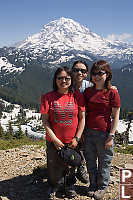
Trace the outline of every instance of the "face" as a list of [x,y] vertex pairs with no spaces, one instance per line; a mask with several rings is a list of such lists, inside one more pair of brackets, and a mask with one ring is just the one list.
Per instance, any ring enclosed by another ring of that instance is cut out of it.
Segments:
[[97,70],[93,72],[92,75],[92,82],[96,84],[97,86],[97,84],[104,85],[105,82],[107,77],[107,73],[103,70]]
[[61,73],[57,75],[56,82],[56,83],[58,87],[58,91],[63,91],[61,92],[68,90],[71,85],[71,79],[70,75],[69,75],[64,71],[61,72]]
[[82,82],[84,78],[85,79],[87,76],[88,72],[85,65],[81,63],[77,63],[73,69],[72,72],[73,70],[73,78],[75,82]]

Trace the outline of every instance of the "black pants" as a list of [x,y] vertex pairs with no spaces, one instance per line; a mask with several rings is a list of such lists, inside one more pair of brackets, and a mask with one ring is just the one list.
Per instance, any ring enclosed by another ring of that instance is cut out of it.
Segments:
[[83,136],[80,141],[76,149],[78,150],[76,151],[80,154],[81,158],[81,165],[84,165],[85,163],[84,150],[84,136]]
[[64,184],[64,177],[68,172],[69,174],[68,179],[70,179],[66,181],[66,183],[68,182],[72,184],[76,183],[74,182],[74,178],[72,178],[76,175],[74,175],[75,171],[75,168],[71,167],[69,169],[69,166],[64,163],[60,158],[57,152],[57,150],[52,142],[48,142],[46,143],[47,147],[47,151],[46,149],[47,155],[47,160],[48,176],[48,183],[53,187],[57,186],[57,187],[63,184]]

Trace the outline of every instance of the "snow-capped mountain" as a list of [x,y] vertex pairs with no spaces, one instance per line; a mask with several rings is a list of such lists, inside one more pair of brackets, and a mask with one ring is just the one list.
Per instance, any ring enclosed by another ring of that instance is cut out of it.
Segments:
[[[32,52],[34,56],[38,55],[42,55],[47,49],[49,52],[49,54],[54,51],[57,51],[57,53],[62,55],[57,60],[56,58],[56,63],[59,63],[66,60],[66,52],[70,52],[74,51],[78,55],[89,60],[93,60],[92,59],[90,55],[92,55],[97,58],[102,57],[102,58],[106,58],[109,62],[113,63],[117,60],[123,61],[126,62],[133,61],[131,56],[133,53],[133,46],[127,44],[122,42],[116,41],[118,42],[112,42],[108,41],[101,37],[97,34],[92,32],[86,27],[83,26],[71,19],[63,18],[58,19],[60,20],[55,20],[44,26],[40,33],[34,34],[34,35],[27,38],[27,39],[17,46],[17,48],[25,50]],[[71,57],[67,58],[68,59],[75,56],[75,54],[72,54]],[[55,62],[54,60],[53,65]]]
[[[0,48],[0,95],[5,99],[10,99],[14,102],[22,104],[30,104],[39,102],[40,94],[49,91],[51,88],[51,84],[54,70],[58,67],[62,65],[72,66],[73,62],[76,60],[81,59],[86,61],[89,67],[90,67],[92,63],[98,59],[104,59],[108,61],[111,65],[112,69],[118,68],[114,75],[114,83],[117,87],[117,83],[122,97],[123,105],[132,107],[133,97],[129,98],[127,94],[133,88],[126,88],[132,85],[131,84],[133,73],[127,72],[131,74],[125,75],[125,70],[121,70],[119,69],[133,62],[133,46],[119,41],[115,42],[111,42],[103,38],[97,34],[92,32],[86,27],[71,19],[65,18],[62,17],[43,26],[42,30],[36,34],[33,35],[22,41],[18,41],[14,46],[10,47],[6,47]],[[129,83],[125,89],[125,82]],[[126,96],[128,99],[125,100]]]
[[[74,50],[78,52],[79,50],[79,55],[85,57],[89,60],[91,60],[90,54],[94,55],[96,57],[102,57],[106,58],[112,63],[118,58],[124,61],[125,60],[131,59],[130,54],[132,54],[133,52],[133,47],[121,42],[117,42],[117,43],[110,42],[101,37],[97,34],[92,32],[87,28],[74,21],[71,19],[63,18],[58,19],[60,20],[55,20],[44,26],[42,30],[38,33],[30,37],[29,37],[24,41],[16,48],[19,48],[25,50],[32,51],[34,55],[38,54],[42,55],[44,51],[49,50],[49,52],[55,50],[61,53],[61,54],[64,53],[64,59],[66,59],[65,54],[67,52],[74,51]],[[57,60],[56,61],[56,62],[63,61],[63,56]]]
[[[113,67],[121,67],[132,62],[133,62],[133,56],[132,58],[133,50],[133,46],[119,41],[115,42],[108,41],[97,34],[90,31],[87,27],[83,26],[71,19],[65,18],[63,17],[57,20],[52,21],[44,26],[40,32],[31,36],[27,37],[27,39],[17,43],[13,49],[10,48],[10,57],[9,61],[12,65],[16,63],[16,67],[24,67],[17,65],[16,61],[20,61],[23,63],[28,63],[34,60],[39,60],[39,62],[44,63],[48,62],[51,67],[78,57],[94,62],[93,61],[101,58],[105,59],[111,63]],[[12,56],[16,56],[14,60],[10,60]],[[0,68],[2,65],[0,63]]]

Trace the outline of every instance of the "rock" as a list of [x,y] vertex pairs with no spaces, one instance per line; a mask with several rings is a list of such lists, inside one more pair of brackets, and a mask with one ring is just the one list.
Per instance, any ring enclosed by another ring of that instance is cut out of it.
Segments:
[[127,163],[126,165],[125,163],[125,168],[129,169],[133,169],[133,164],[131,163]]

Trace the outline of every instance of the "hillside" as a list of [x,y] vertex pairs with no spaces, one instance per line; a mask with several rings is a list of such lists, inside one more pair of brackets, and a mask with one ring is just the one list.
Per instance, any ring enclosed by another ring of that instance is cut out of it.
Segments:
[[[0,100],[0,124],[6,133],[7,130],[8,132],[9,127],[9,123],[13,129],[14,133],[18,130],[18,124],[21,124],[21,129],[24,134],[27,130],[27,133],[25,133],[29,136],[27,137],[44,139],[45,135],[45,131],[42,126],[41,114],[36,109],[32,109],[29,107],[28,109],[21,106],[17,104],[12,104],[6,101],[3,101],[1,98]],[[124,133],[127,129],[129,120],[127,121],[121,114],[121,118],[119,121],[117,130],[120,134]],[[131,122],[129,130],[129,140],[130,142],[133,141],[133,120],[131,120]]]
[[[29,106],[39,108],[40,99],[40,95],[47,92],[52,89],[52,81],[54,70],[55,69],[51,69],[43,68],[40,66],[33,65],[33,66],[28,68],[28,70],[24,71],[17,79],[12,82],[11,80],[8,85],[0,87],[0,97],[12,103],[17,103],[27,107]],[[132,82],[133,78],[133,72],[131,72],[127,71],[123,72],[119,69],[113,69],[113,77],[112,84],[116,86],[118,89],[121,99],[121,104],[123,109],[132,109],[133,107],[133,95],[130,95],[131,91],[133,91],[133,86]],[[89,80],[89,75],[88,78]]]
[[[24,146],[20,148],[10,149],[5,151],[0,149],[0,181],[0,196],[2,200],[40,200],[46,200],[46,193],[48,188],[46,176],[46,170],[44,170],[44,166],[46,163],[46,154],[44,146],[40,149],[36,146]],[[133,167],[133,162],[132,155],[128,155],[117,153],[115,153],[114,158],[112,162],[111,173],[111,178],[109,186],[106,194],[105,195],[104,200],[119,200],[119,168],[127,168],[131,166]],[[92,199],[86,196],[86,189],[87,185],[82,184],[81,182],[77,181],[76,186],[76,191],[78,195],[77,200],[81,200]],[[59,192],[56,199],[59,200],[64,199]]]

